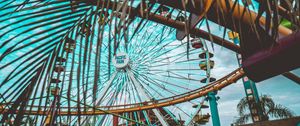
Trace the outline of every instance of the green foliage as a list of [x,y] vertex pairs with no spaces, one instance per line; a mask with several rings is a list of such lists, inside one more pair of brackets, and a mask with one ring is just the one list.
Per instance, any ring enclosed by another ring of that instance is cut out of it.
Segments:
[[[263,108],[263,116],[267,117],[268,120],[270,117],[278,119],[289,118],[294,116],[293,112],[291,110],[284,106],[280,104],[276,104],[271,97],[272,96],[267,95],[264,95],[260,96],[260,103]],[[237,106],[237,110],[239,114],[239,118],[237,119],[235,123],[238,124],[243,124],[247,123],[251,119],[251,115],[249,111],[246,111],[250,108],[249,107],[248,101],[246,97],[245,97],[241,99]]]

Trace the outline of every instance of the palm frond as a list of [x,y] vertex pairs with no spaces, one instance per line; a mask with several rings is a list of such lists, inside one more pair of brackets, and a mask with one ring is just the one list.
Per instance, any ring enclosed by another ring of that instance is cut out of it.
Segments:
[[251,114],[249,113],[250,114],[241,115],[235,122],[235,124],[240,124],[238,125],[245,124],[251,119]]
[[247,97],[243,97],[245,98],[242,98],[239,102],[237,106],[237,110],[239,114],[240,115],[244,115],[245,113],[249,108],[249,106],[248,102]]
[[273,100],[270,95],[264,95],[260,96],[260,101],[259,102],[261,107],[262,105],[263,112],[266,116],[267,115],[267,111],[272,108],[273,108],[275,104]]
[[273,108],[268,111],[268,115],[270,115],[272,117],[281,119],[284,118],[289,118],[294,116],[294,114],[291,110],[286,107],[283,106],[279,104],[276,104]]
[[[282,106],[284,105],[277,104],[274,102],[270,95],[262,95],[260,96],[260,100],[259,102],[262,107],[263,114],[268,120],[270,117],[282,119],[283,118],[289,118],[294,116],[294,114],[291,110],[286,107]],[[239,114],[240,117],[239,118],[236,122],[238,124],[243,124],[249,120],[248,118],[252,117],[251,116],[250,111],[246,111],[249,109],[249,105],[248,101],[246,97],[245,97],[241,99],[237,106],[237,110]],[[252,102],[250,103],[254,104],[256,103]],[[245,113],[248,112],[250,113]],[[248,117],[249,115],[250,117]]]

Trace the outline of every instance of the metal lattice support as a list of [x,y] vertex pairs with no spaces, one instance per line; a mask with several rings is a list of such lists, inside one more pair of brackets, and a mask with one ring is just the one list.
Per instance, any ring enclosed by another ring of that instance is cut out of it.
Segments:
[[[263,121],[267,119],[263,116],[263,111],[260,102],[258,92],[256,87],[255,82],[252,81],[246,76],[242,78],[243,83],[244,87],[244,90],[248,101],[250,113],[251,113],[252,119],[254,122]],[[239,45],[239,37],[238,33],[232,32],[228,32],[228,35],[231,40],[237,45]],[[240,54],[236,54],[239,66],[241,67],[242,65],[242,55]]]

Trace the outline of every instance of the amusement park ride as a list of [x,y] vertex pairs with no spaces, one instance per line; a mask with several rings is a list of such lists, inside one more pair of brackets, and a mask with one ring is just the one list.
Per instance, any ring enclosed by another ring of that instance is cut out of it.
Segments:
[[[7,0],[0,4],[0,22],[4,22],[9,19],[15,19],[9,24],[0,25],[1,30],[11,26],[14,30],[7,30],[0,34],[0,39],[15,30],[21,30],[15,36],[4,39],[0,44],[0,70],[10,68],[15,65],[14,69],[0,79],[0,124],[5,125],[41,125],[46,126],[59,125],[63,126],[76,125],[98,125],[129,126],[144,125],[185,126],[204,125],[211,121],[214,126],[221,126],[218,110],[218,91],[242,79],[253,122],[260,122],[268,120],[263,113],[255,83],[281,74],[299,84],[300,78],[289,71],[300,67],[300,58],[296,58],[300,54],[299,11],[300,2],[290,0],[283,0],[277,3],[258,0],[171,0],[142,0],[138,1],[130,0],[63,0],[31,1],[24,0],[19,3],[15,3],[11,0]],[[214,78],[212,71],[216,66],[213,43],[221,46],[236,53],[238,68],[222,78]],[[221,37],[210,32],[209,21],[225,29]],[[260,7],[258,11],[249,9],[255,1]],[[276,20],[274,15],[279,15],[285,20],[281,24]],[[207,31],[199,29],[204,23],[208,27]],[[267,9],[264,4],[279,5]],[[34,33],[30,31],[40,28],[46,29]],[[25,51],[18,57],[14,57],[14,53]],[[211,113],[204,113],[205,109]],[[229,40],[225,39],[227,34]],[[265,11],[269,9],[273,11]]]

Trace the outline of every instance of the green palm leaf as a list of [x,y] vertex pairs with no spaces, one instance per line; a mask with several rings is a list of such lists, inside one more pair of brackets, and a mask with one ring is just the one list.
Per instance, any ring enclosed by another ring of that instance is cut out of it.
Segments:
[[[260,96],[260,103],[263,108],[263,116],[266,116],[268,120],[271,117],[278,119],[289,118],[294,116],[294,114],[291,110],[284,106],[279,104],[276,104],[271,97],[272,96],[267,95],[264,95]],[[237,106],[237,110],[239,114],[239,118],[237,119],[235,123],[240,124],[244,124],[250,121],[251,117],[252,117],[249,110],[249,105],[248,101],[246,97],[245,97],[241,99]],[[256,103],[252,103],[250,104],[254,104]]]

